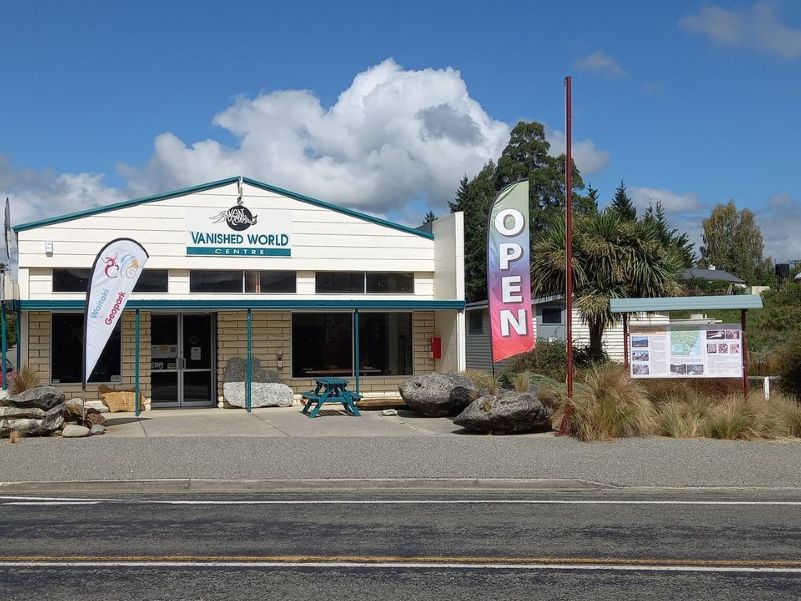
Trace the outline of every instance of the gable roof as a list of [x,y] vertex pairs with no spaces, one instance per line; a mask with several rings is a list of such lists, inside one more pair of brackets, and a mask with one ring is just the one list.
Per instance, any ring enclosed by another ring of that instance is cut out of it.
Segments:
[[684,280],[701,279],[709,281],[721,281],[740,284],[744,284],[745,282],[737,276],[723,270],[717,269],[690,268],[682,270],[680,278]]
[[[100,214],[120,209],[158,201],[204,191],[238,182],[240,178],[236,176],[220,180],[156,195],[118,202],[90,209],[83,210],[58,216],[16,225],[12,227],[13,231],[20,232],[48,225],[70,221],[93,215]],[[242,177],[242,182],[260,189],[276,193],[303,202],[340,213],[385,227],[433,240],[433,234],[428,232],[393,222],[321,200],[284,189],[246,177]]]

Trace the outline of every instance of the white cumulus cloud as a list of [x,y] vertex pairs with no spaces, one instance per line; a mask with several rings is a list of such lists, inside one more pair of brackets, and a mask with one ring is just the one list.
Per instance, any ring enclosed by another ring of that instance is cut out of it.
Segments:
[[715,5],[704,6],[697,14],[684,16],[679,22],[680,26],[691,32],[704,35],[723,45],[745,47],[773,53],[787,59],[801,58],[801,28],[794,28],[781,22],[777,16],[772,2],[759,2],[749,9],[730,9]]
[[764,208],[755,210],[757,222],[761,229],[766,256],[771,256],[778,262],[801,259],[801,238],[798,234],[801,230],[801,202],[788,193],[778,193],[769,198]]
[[[583,176],[598,172],[607,166],[610,161],[610,156],[608,151],[599,149],[591,139],[577,140],[573,139],[572,150],[573,160]],[[566,151],[566,135],[564,131],[556,130],[550,128],[546,126],[545,130],[546,138],[550,145],[550,154],[553,156],[558,156]]]
[[657,202],[661,203],[666,213],[673,213],[692,212],[700,210],[703,208],[700,200],[696,194],[692,193],[680,194],[664,188],[655,188],[634,186],[626,188],[635,206],[641,209],[646,209],[651,205],[655,206]]
[[594,72],[613,77],[621,77],[627,73],[617,60],[605,52],[599,50],[575,61],[574,66],[580,70]]

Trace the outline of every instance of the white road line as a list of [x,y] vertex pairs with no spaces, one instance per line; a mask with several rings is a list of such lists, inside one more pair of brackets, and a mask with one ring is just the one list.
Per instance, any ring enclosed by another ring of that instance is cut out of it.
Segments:
[[76,498],[70,497],[54,497],[32,496],[18,496],[0,495],[0,500],[19,500],[42,501],[108,501],[111,499],[101,498],[103,499],[80,497]]
[[81,568],[92,567],[97,568],[158,567],[181,568],[326,568],[395,569],[441,569],[464,570],[567,570],[600,571],[664,572],[745,573],[801,574],[801,568],[789,567],[721,566],[669,565],[657,565],[542,563],[520,564],[447,563],[425,562],[384,562],[380,563],[362,562],[295,562],[257,561],[252,562],[230,561],[99,561],[92,562],[49,561],[1,561],[0,568]]
[[4,506],[51,506],[84,505],[97,505],[101,503],[101,501],[43,501],[39,502],[33,501],[16,501],[14,502],[1,503]]
[[292,499],[290,500],[147,500],[140,503],[153,504],[182,505],[456,505],[465,504],[550,505],[689,505],[712,506],[801,506],[801,501],[712,501],[650,500],[589,500],[519,499],[434,499],[430,500],[418,499],[374,500],[360,499],[356,500],[338,499],[316,499],[302,500]]

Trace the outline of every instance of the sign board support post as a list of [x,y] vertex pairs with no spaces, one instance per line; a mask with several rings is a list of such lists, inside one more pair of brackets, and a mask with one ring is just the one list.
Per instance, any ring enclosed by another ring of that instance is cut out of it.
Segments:
[[742,338],[741,343],[742,347],[741,349],[742,353],[743,387],[743,394],[746,399],[749,395],[748,366],[748,357],[746,333],[746,310],[741,308],[741,324]]
[[247,412],[251,412],[252,406],[252,326],[252,309],[248,307],[247,314],[247,369],[246,392],[246,406]]
[[16,320],[16,368],[17,370],[21,369],[21,346],[22,342],[21,331],[21,324],[23,313],[21,309],[18,309],[16,315],[17,319]]
[[135,387],[134,410],[136,418],[140,415],[140,348],[140,311],[137,307],[135,311]]
[[354,311],[354,355],[355,367],[354,371],[355,375],[355,391],[357,395],[360,393],[360,349],[359,345],[360,331],[360,320],[359,311],[357,307]]
[[2,338],[2,390],[8,390],[7,373],[7,360],[6,356],[7,352],[7,334],[6,311],[5,300],[0,303],[0,312],[1,316],[0,318],[2,331],[0,334]]
[[628,313],[624,313],[622,318],[623,330],[624,358],[624,367],[628,373],[630,366],[629,343],[628,318]]

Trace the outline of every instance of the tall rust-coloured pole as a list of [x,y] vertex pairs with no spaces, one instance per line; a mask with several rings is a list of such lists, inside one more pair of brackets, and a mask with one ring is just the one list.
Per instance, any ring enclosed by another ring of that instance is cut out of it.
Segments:
[[746,399],[749,395],[750,389],[748,377],[748,372],[749,366],[747,346],[746,333],[747,320],[746,315],[746,309],[741,309],[741,343],[742,361],[743,379],[742,377],[743,393]]
[[572,77],[568,75],[565,79],[566,95],[566,121],[565,192],[566,257],[565,287],[566,317],[567,396],[571,400],[573,396],[573,339],[572,335],[573,299],[572,212],[572,83]]

